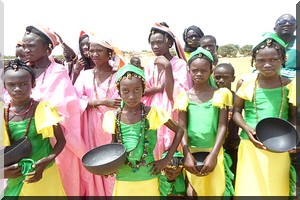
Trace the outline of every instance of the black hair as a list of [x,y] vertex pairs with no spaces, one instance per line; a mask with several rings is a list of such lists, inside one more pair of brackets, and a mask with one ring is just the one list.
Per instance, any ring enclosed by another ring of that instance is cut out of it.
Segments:
[[183,36],[183,40],[185,44],[184,47],[184,51],[187,52],[192,52],[196,50],[198,48],[194,48],[189,45],[186,39],[186,37],[187,33],[191,30],[195,31],[199,36],[201,39],[204,35],[204,32],[198,27],[194,25],[193,25],[189,27],[184,29]]
[[20,69],[23,69],[29,72],[30,73],[32,78],[31,79],[32,86],[36,85],[35,84],[36,79],[36,75],[34,69],[26,64],[26,63],[17,58],[17,59],[9,61],[8,65],[4,68],[4,70],[3,74],[5,74],[8,70],[12,70],[17,71]]
[[204,35],[203,38],[202,36],[200,40],[210,39],[211,40],[216,44],[217,44],[216,38],[214,36],[210,35]]
[[89,38],[89,36],[85,34],[79,38],[79,48],[80,54],[85,63],[86,63],[88,64],[84,66],[84,70],[91,69],[93,68],[94,64],[90,57],[86,57],[83,52],[82,48],[80,44],[85,38]]
[[224,68],[230,70],[233,76],[235,75],[235,70],[231,63],[221,63],[217,65],[214,69],[214,71],[219,68]]
[[258,53],[260,49],[263,49],[268,46],[269,47],[275,48],[278,52],[281,57],[282,61],[282,67],[285,67],[286,56],[286,52],[285,47],[280,44],[275,40],[271,38],[269,38],[260,43],[256,46],[253,48],[252,53],[251,66],[253,67],[254,62]]

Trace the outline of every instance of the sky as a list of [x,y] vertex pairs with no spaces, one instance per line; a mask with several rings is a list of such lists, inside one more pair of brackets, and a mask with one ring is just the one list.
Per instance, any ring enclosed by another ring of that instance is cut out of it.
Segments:
[[[172,31],[179,39],[183,47],[183,41],[182,36],[184,29],[192,25],[200,27],[205,34],[216,36],[218,46],[229,44],[236,44],[241,46],[256,43],[264,32],[273,30],[276,19],[283,14],[289,13],[296,17],[296,5],[299,1],[293,0],[278,1],[270,0],[250,1],[234,0],[211,0],[207,1],[199,0],[190,0],[186,1],[178,0],[153,0],[149,1],[137,0],[67,0],[1,0],[4,6],[4,26],[2,30],[4,29],[4,55],[12,57],[15,53],[15,45],[22,39],[26,26],[39,24],[55,31],[63,38],[63,41],[76,50],[78,49],[78,42],[80,31],[83,30],[88,33],[94,33],[108,35],[116,46],[123,51],[132,51],[151,50],[148,40],[148,36],[151,28],[154,23],[163,21],[167,23]],[[53,55],[62,55],[62,48],[59,46],[54,49]]]

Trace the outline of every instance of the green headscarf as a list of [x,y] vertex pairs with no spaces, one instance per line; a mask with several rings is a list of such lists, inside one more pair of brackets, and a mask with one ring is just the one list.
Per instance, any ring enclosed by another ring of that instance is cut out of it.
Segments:
[[[188,59],[188,63],[192,62],[190,61],[193,60],[195,56],[199,57],[203,56],[201,55],[204,55],[209,58],[213,63],[214,61],[214,60],[213,56],[210,51],[208,51],[202,48],[203,47],[198,47],[197,49],[190,54],[190,58]],[[201,56],[199,56],[200,54]]]
[[257,46],[258,46],[262,43],[266,41],[267,39],[271,39],[275,41],[279,44],[285,48],[286,44],[285,43],[282,39],[280,39],[276,33],[268,32],[267,32],[262,35],[262,39],[257,43],[258,44],[254,46],[253,49],[257,48]]
[[131,64],[126,64],[128,65],[125,65],[119,69],[116,75],[116,83],[118,83],[123,76],[128,72],[132,72],[136,74],[142,78],[144,82],[145,80],[145,75],[143,70]]

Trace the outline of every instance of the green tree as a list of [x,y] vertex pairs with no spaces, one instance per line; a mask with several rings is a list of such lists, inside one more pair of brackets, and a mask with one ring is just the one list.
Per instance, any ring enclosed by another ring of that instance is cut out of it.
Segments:
[[222,56],[223,57],[236,57],[237,54],[239,50],[239,46],[238,45],[230,44],[226,44],[228,45],[220,46],[218,50],[218,54]]
[[253,46],[251,45],[246,45],[241,48],[240,49],[239,53],[244,56],[250,56],[252,54],[252,50]]

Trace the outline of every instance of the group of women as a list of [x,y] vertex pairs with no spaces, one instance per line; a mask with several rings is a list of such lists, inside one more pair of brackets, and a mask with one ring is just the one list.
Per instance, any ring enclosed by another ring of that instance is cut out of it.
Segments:
[[[42,195],[36,191],[48,189],[44,195],[90,196],[135,195],[140,196],[147,195],[154,196],[162,194],[159,176],[168,175],[168,171],[164,169],[174,164],[172,157],[181,153],[184,162],[175,166],[184,165],[184,170],[180,171],[175,178],[184,176],[184,195],[193,196],[218,196],[229,195],[246,196],[259,195],[289,196],[294,186],[291,180],[295,174],[289,160],[289,153],[277,154],[269,151],[254,137],[256,123],[267,117],[279,117],[295,123],[295,81],[280,76],[279,72],[285,61],[285,43],[274,33],[266,33],[253,48],[252,61],[258,72],[242,79],[234,101],[232,93],[228,88],[216,88],[211,82],[214,67],[217,63],[217,45],[214,37],[205,37],[200,28],[193,26],[184,31],[185,45],[184,49],[165,22],[155,23],[151,28],[148,39],[155,57],[144,69],[131,65],[127,65],[122,52],[114,45],[110,39],[81,32],[79,38],[80,54],[74,56],[60,37],[49,29],[39,26],[27,26],[21,43],[25,56],[24,65],[22,61],[8,64],[4,76],[5,93],[4,99],[10,106],[5,108],[7,113],[6,122],[7,138],[12,138],[4,145],[9,145],[18,138],[13,136],[12,124],[32,118],[37,124],[38,116],[29,113],[36,113],[36,102],[45,102],[45,109],[51,107],[51,113],[57,112],[59,119],[47,126],[57,127],[59,123],[60,130],[54,129],[54,133],[61,132],[66,142],[64,148],[51,157],[53,165],[54,159],[61,178],[55,179],[62,184],[50,181],[58,171],[49,171],[50,167],[45,166],[39,173],[48,172],[49,176],[26,182],[28,176],[20,171],[24,168],[20,165],[4,166],[4,176],[8,179],[5,195]],[[81,164],[81,158],[88,151],[94,148],[112,142],[123,142],[128,149],[126,167],[120,169],[116,176],[98,176],[87,171]],[[230,170],[231,158],[223,151],[223,144],[227,133],[228,109],[234,106],[233,118],[236,124],[243,129],[237,165],[235,188],[233,188],[233,176]],[[70,54],[71,67],[59,64],[51,58],[52,49],[59,44],[58,39]],[[198,171],[195,166],[194,152],[209,152],[202,169]],[[24,75],[24,70],[29,72],[30,87],[24,93],[21,79],[12,79]],[[55,133],[34,139],[29,137],[32,143],[48,138],[54,148],[58,138]],[[35,164],[29,176],[34,176],[35,169],[46,155],[32,156]],[[20,176],[24,177],[17,182],[19,189],[13,193],[15,187],[13,180]],[[170,50],[174,45],[177,56],[172,55]],[[147,175],[148,169],[154,177]],[[52,155],[53,150],[49,150],[48,154]],[[39,149],[33,149],[35,155]],[[149,191],[143,190],[148,185]],[[142,124],[135,128],[137,122]],[[245,109],[245,117],[241,114]],[[109,127],[112,123],[117,126]],[[11,84],[15,81],[20,84]],[[119,138],[114,137],[119,134]]]

